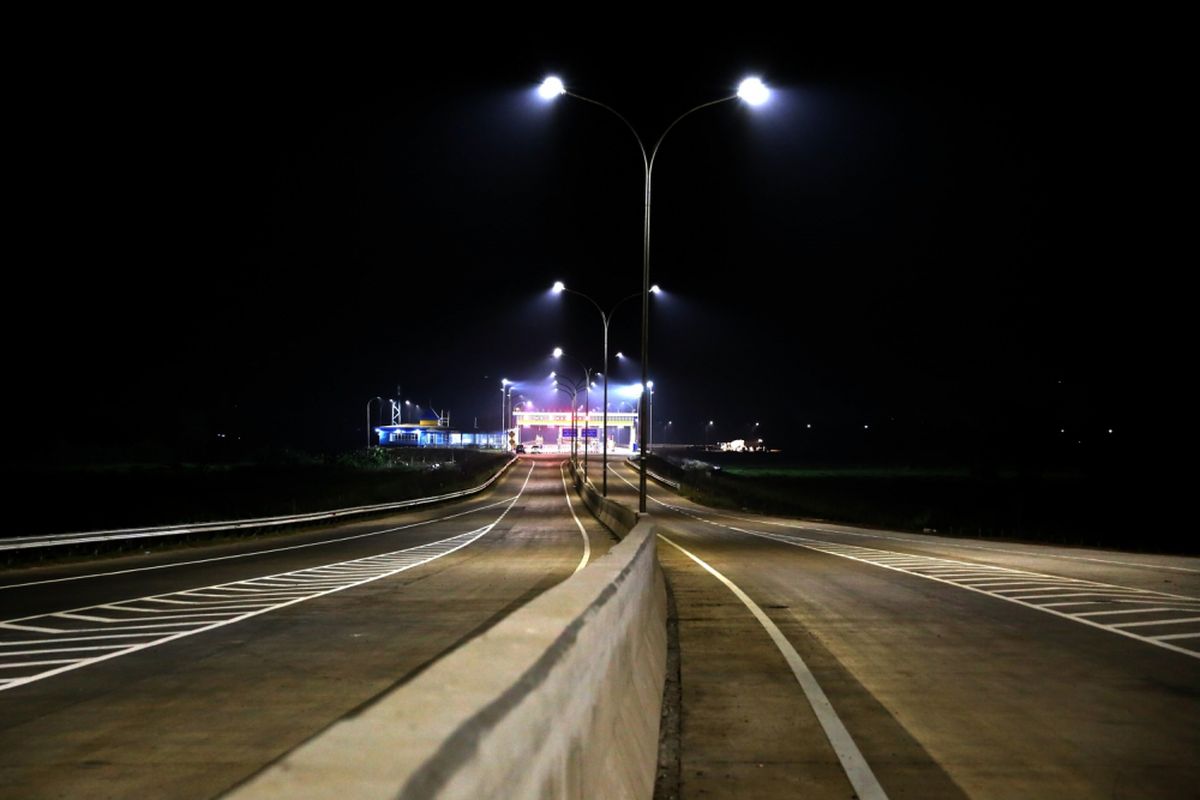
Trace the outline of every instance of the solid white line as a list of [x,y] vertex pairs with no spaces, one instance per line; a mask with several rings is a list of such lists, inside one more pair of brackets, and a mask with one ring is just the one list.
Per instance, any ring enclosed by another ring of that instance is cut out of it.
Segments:
[[[1170,644],[1157,637],[1143,636],[1072,614],[1061,612],[1037,603],[1031,603],[1002,594],[976,588],[968,582],[952,581],[933,575],[906,570],[845,553],[838,553],[825,542],[820,540],[797,541],[786,536],[744,529],[715,522],[681,507],[666,503],[648,494],[648,498],[661,506],[710,525],[786,544],[853,560],[866,564],[934,581],[1046,613],[1145,643],[1154,645],[1195,658],[1200,658],[1200,653]],[[1183,600],[1190,605],[1196,602],[1197,598],[1177,594],[1135,589],[1070,578],[1064,579],[1106,588],[1112,588],[1142,593],[1153,596],[1146,599],[1134,599],[1130,597],[1122,597],[1114,601],[1124,603],[1162,603],[1164,598]],[[941,556],[924,556],[930,560],[955,561]],[[989,568],[1000,572],[1016,571],[997,566]],[[957,562],[966,567],[980,566],[964,562]],[[616,472],[621,479],[634,488],[628,480]],[[1060,576],[1045,575],[1049,578],[1056,578]],[[859,548],[866,551],[873,548]]]
[[8,642],[0,642],[0,647],[25,646],[35,646],[40,644],[99,640],[123,638],[144,638],[159,635],[155,633],[118,633],[79,637],[56,637],[51,640],[44,639],[40,640],[28,640]]
[[1186,618],[1174,618],[1154,620],[1142,620],[1134,622],[1122,623],[1113,624],[1113,627],[1122,628],[1141,627],[1159,625],[1168,625],[1186,623],[1191,623],[1200,621],[1200,617],[1190,617]]
[[887,800],[887,796],[854,741],[806,664],[781,631],[759,606],[735,584],[704,561],[663,535],[658,533],[659,538],[691,559],[731,590],[763,626],[787,661],[835,752],[859,800]]
[[[1200,568],[1196,568],[1075,555],[1029,551],[967,543],[951,538],[942,541],[878,532],[858,531],[835,528],[825,528],[806,523],[773,521],[765,518],[753,519],[713,510],[718,515],[749,522],[760,522],[781,527],[826,533],[851,535],[859,537],[908,542],[932,547],[943,546],[1001,553],[1036,558],[1053,558],[1065,560],[1082,561],[1156,570],[1166,570],[1191,573],[1200,573]],[[609,465],[614,473],[619,475],[614,465]],[[655,500],[663,505],[668,504]]]
[[[126,649],[90,658],[73,660],[54,669],[12,680],[0,686],[0,690],[6,690],[97,663],[109,660],[190,636],[224,627],[266,613],[330,594],[359,586],[435,560],[470,545],[494,529],[505,517],[523,494],[534,469],[532,464],[521,489],[495,521],[481,528],[453,536],[448,539],[463,540],[442,552],[436,553],[422,560],[406,564],[373,576],[292,599],[274,606],[260,609],[232,618],[214,621],[192,629],[168,633],[160,638],[131,645]],[[43,629],[0,621],[0,627],[21,628],[49,633],[80,633],[101,632],[105,629],[59,631],[52,629]],[[112,628],[108,630],[128,630],[197,624],[193,622]],[[154,599],[150,596],[133,600]],[[444,544],[447,540],[441,540],[435,544]],[[429,543],[413,547],[427,547]],[[38,615],[20,619],[33,619]]]
[[[129,645],[124,644],[118,645],[99,645],[75,647],[46,649],[48,648],[20,651],[5,651],[2,656],[33,655],[38,655],[46,653],[53,653],[123,649]],[[46,643],[56,643],[53,640]]]
[[1176,610],[1176,609],[1161,607],[1153,608],[1146,608],[1124,609],[1083,612],[1078,613],[1074,616],[1084,617],[1124,614],[1161,612]]
[[154,565],[25,582],[12,584],[0,585],[0,591],[9,589],[105,577],[236,559],[252,557],[299,549],[321,546],[386,534],[431,524],[483,511],[511,501],[516,497],[504,499],[476,508],[441,517],[370,532],[320,541],[227,555]]
[[1200,632],[1192,632],[1188,633],[1161,635],[1150,637],[1156,640],[1179,640],[1200,637]]
[[[51,660],[31,662],[23,662],[11,664],[0,664],[0,669],[18,669],[23,667],[36,666],[45,666],[59,664],[74,663],[74,659],[60,659],[56,660]],[[18,678],[10,682],[16,683],[22,680]]]
[[[1196,658],[1200,658],[1200,653],[1166,643],[1112,626],[1058,611],[1039,604],[1026,602],[1020,599],[976,588],[966,584],[952,582],[932,575],[923,575],[905,570],[901,570],[882,564],[877,564],[867,559],[851,555],[840,555],[845,558],[885,569],[889,569],[978,593],[985,596],[1010,602],[1079,623],[1167,649]],[[827,552],[822,548],[780,536],[737,528],[729,528],[732,530],[819,552]],[[1159,599],[1134,600],[1122,598],[1117,602],[1128,603],[1162,603],[1161,597],[1176,597],[1165,593],[1156,593],[1146,590],[1146,594],[1159,594]],[[696,517],[702,521],[707,521],[700,517]],[[813,544],[821,544],[815,540]]]
[[590,557],[590,544],[587,532],[577,516],[572,504],[569,488],[566,480],[564,467],[566,460],[560,466],[560,474],[562,478],[568,507],[575,522],[578,527],[583,539],[584,551],[582,557],[573,574],[578,572],[586,566]]

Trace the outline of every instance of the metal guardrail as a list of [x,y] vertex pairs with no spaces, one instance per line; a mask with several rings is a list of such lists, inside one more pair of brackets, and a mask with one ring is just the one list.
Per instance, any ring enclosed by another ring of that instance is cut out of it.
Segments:
[[89,543],[184,535],[194,533],[216,532],[280,526],[391,510],[439,502],[479,493],[489,487],[518,459],[514,456],[484,483],[476,487],[440,495],[379,504],[292,515],[162,526],[104,530],[31,537],[17,537],[0,540],[0,551],[4,551]]
[[[673,481],[657,474],[647,468],[646,474],[650,477],[662,484],[678,491],[681,485],[680,482]],[[631,458],[627,458],[626,463],[636,468],[640,469],[640,465]]]

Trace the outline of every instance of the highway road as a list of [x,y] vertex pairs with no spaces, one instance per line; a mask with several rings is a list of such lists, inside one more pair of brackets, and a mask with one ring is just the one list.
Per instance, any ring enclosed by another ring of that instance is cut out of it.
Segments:
[[217,796],[379,694],[409,679],[429,664],[604,553],[614,541],[567,489],[559,456],[523,457],[491,489],[472,498],[381,518],[246,541],[53,567],[0,572],[0,797],[68,797],[205,798]]
[[[1200,559],[959,539],[822,524],[698,506],[651,482],[649,510],[663,525],[659,553],[673,596],[679,658],[671,740],[664,797],[1098,798],[1200,796]],[[634,505],[636,473],[624,464],[610,468],[609,497]]]

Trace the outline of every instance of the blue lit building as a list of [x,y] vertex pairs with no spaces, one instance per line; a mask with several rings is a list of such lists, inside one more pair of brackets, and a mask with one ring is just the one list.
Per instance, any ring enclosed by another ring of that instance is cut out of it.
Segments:
[[505,434],[498,432],[461,431],[450,428],[448,417],[424,415],[419,422],[379,426],[374,429],[378,438],[379,445],[385,447],[477,447],[502,449],[508,446]]

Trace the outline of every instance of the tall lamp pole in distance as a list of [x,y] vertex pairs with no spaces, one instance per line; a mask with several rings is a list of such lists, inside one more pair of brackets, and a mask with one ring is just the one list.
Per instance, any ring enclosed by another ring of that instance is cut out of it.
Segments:
[[577,414],[577,398],[578,392],[584,387],[569,382],[561,384],[559,379],[555,376],[553,384],[553,388],[566,394],[571,398],[572,440],[571,444],[572,452],[572,459],[575,469],[578,469],[577,446],[578,433]]
[[371,404],[377,401],[380,403],[380,407],[382,408],[383,399],[378,396],[368,399],[366,406],[366,422],[367,426],[366,431],[366,446],[369,450],[372,444],[371,418],[370,414],[371,408]]
[[[699,110],[739,98],[752,106],[762,105],[769,99],[769,91],[758,77],[745,78],[740,84],[736,93],[698,105],[680,115],[662,133],[649,154],[636,129],[623,115],[604,103],[568,91],[559,77],[549,75],[538,88],[538,95],[548,102],[563,94],[599,107],[618,117],[632,133],[640,149],[644,170],[644,213],[641,359],[642,365],[642,385],[647,384],[649,363],[648,352],[649,291],[651,184],[653,166],[660,147],[667,134],[682,120]],[[648,442],[646,425],[639,425],[639,462],[640,466],[639,491],[639,511],[646,513],[646,470],[645,453]],[[638,417],[645,419],[648,396],[643,392]]]
[[[590,417],[590,389],[593,375],[591,370],[581,361],[573,356],[565,353],[561,347],[556,347],[552,352],[553,357],[557,359],[566,356],[575,362],[583,370],[584,376],[583,390],[585,394],[585,413],[584,434],[589,429]],[[585,434],[584,449],[585,454],[584,463],[585,482],[588,478],[588,456],[589,450]]]
[[[608,351],[609,329],[613,314],[622,303],[640,296],[642,292],[635,292],[619,300],[606,312],[598,302],[588,295],[566,287],[562,281],[556,281],[551,289],[556,295],[564,292],[582,297],[591,303],[601,315],[603,328],[603,402],[602,413],[603,417],[602,472],[602,496],[607,497],[607,446],[609,425],[607,417],[608,405],[608,382],[609,364]],[[649,290],[651,294],[658,294],[661,290],[656,283]]]
[[654,382],[651,380],[646,383],[644,391],[647,391],[649,395],[648,403],[649,411],[648,421],[649,433],[649,442],[647,452],[648,453],[653,449],[653,406]]
[[500,430],[501,444],[501,448],[504,449],[506,434],[508,427],[508,421],[507,406],[508,400],[511,396],[511,384],[513,383],[504,377],[501,382]]

